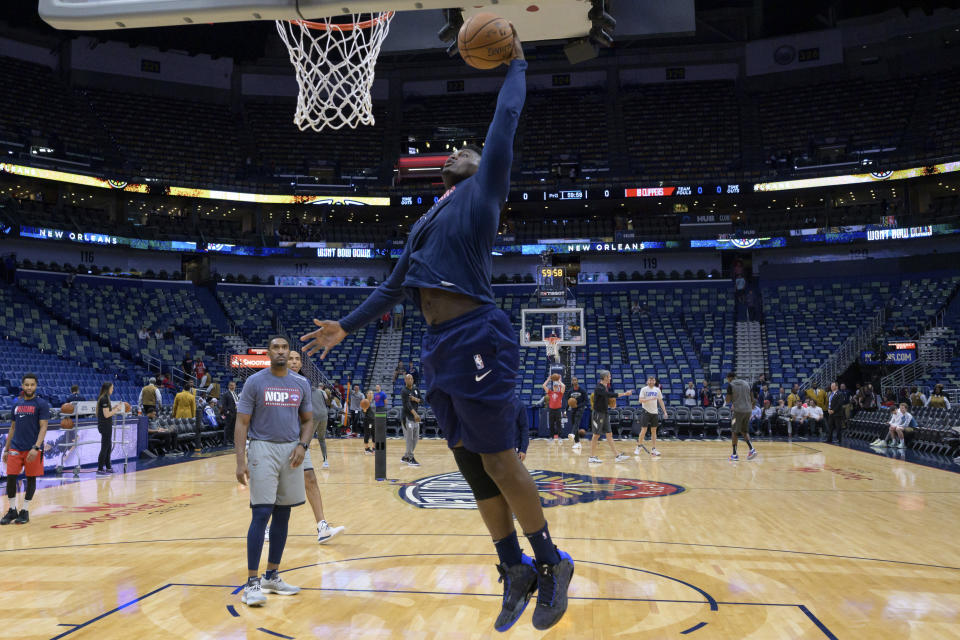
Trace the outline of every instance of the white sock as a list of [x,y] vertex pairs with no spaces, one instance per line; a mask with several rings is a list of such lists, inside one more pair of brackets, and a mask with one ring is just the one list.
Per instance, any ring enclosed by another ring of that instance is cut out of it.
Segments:
[[31,500],[26,500],[26,498],[23,502],[23,506],[21,510],[24,510],[29,511],[31,502]]

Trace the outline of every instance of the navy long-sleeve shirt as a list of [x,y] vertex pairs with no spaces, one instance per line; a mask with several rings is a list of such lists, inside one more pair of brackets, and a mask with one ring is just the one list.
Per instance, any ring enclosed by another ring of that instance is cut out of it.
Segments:
[[389,277],[359,307],[339,321],[343,331],[351,333],[380,317],[407,294],[419,307],[419,288],[447,290],[463,294],[481,303],[490,304],[494,302],[491,280],[492,272],[492,250],[496,239],[501,208],[508,195],[513,154],[513,141],[526,94],[525,71],[528,64],[522,60],[512,60],[499,96],[495,114],[489,128],[477,173],[450,188],[433,207],[412,226],[404,251]]

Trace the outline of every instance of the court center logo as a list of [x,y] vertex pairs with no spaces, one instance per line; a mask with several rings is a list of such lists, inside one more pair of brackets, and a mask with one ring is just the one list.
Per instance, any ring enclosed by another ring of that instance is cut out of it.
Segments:
[[[543,507],[551,507],[587,503],[600,500],[617,500],[661,497],[682,493],[686,488],[674,484],[633,479],[593,476],[574,473],[565,473],[546,470],[531,470],[530,473],[537,485]],[[460,472],[454,472],[430,476],[405,484],[400,489],[400,497],[414,506],[432,509],[476,509],[476,503],[472,492]]]

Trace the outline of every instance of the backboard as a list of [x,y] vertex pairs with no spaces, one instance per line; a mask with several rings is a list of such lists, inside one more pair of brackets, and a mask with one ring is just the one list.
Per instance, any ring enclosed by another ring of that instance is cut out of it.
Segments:
[[[286,0],[39,0],[39,14],[49,24],[57,29],[78,30],[105,30],[247,21],[308,20],[334,16],[392,11],[402,12],[441,10],[457,4],[445,0]],[[589,0],[471,0],[463,11],[464,20],[476,13],[490,10],[515,24],[524,41],[534,41],[582,37],[588,34],[592,25],[587,15],[591,7]],[[432,46],[445,46],[434,36]]]
[[584,324],[584,308],[529,308],[521,310],[521,321],[520,344],[525,347],[546,347],[548,338],[555,337],[559,338],[558,345],[563,346],[586,346],[586,332]]

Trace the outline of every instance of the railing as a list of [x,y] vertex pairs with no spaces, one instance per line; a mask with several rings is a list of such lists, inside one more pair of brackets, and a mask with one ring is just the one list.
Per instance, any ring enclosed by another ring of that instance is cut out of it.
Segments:
[[[899,368],[881,379],[881,397],[886,397],[888,392],[899,394],[901,389],[910,389],[916,379],[924,375],[929,371],[948,362],[954,353],[949,347],[941,346],[933,346],[918,349],[917,361]],[[929,391],[929,387],[925,387]]]
[[858,358],[864,347],[871,343],[882,329],[886,318],[886,308],[882,306],[868,322],[845,340],[837,350],[800,385],[801,392],[812,387],[826,388],[836,377]]
[[144,362],[148,370],[156,373],[159,378],[162,372],[162,361],[157,357],[153,356],[147,353],[144,357]]

